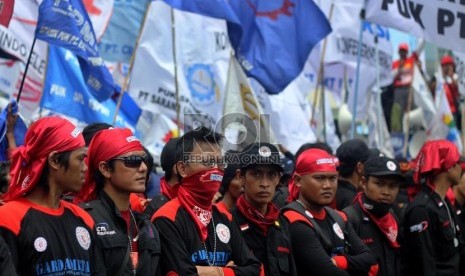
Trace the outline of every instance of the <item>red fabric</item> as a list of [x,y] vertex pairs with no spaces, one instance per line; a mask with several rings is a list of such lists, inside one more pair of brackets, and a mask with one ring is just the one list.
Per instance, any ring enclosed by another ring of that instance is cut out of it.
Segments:
[[432,177],[437,174],[448,170],[458,163],[460,158],[460,154],[456,146],[451,141],[443,140],[437,140],[433,141],[429,141],[424,144],[415,160],[416,164],[414,175],[414,179],[417,184],[421,177],[426,174],[431,174]]
[[417,58],[417,57],[416,53],[413,53],[410,57],[406,58],[403,62],[403,64],[401,67],[401,60],[397,60],[393,62],[392,67],[393,70],[400,68],[398,73],[396,77],[394,79],[394,87],[405,87],[410,85],[413,79],[413,71],[415,62]]
[[[444,86],[443,84],[445,94],[452,113],[455,114],[457,111],[456,101],[457,103],[460,97],[457,84],[453,83],[444,83]],[[462,123],[460,122],[455,122],[458,123]]]
[[9,190],[3,197],[6,202],[23,196],[29,192],[36,186],[44,168],[46,167],[48,155],[53,151],[61,152],[72,151],[85,146],[84,140],[81,134],[73,124],[65,119],[57,117],[46,117],[39,120],[32,124],[28,130],[25,137],[24,145],[17,148],[13,153],[10,170],[11,178]]
[[130,196],[130,203],[131,209],[140,213],[144,213],[147,203],[147,199],[145,195],[140,193],[131,193]]
[[363,212],[368,215],[375,224],[387,239],[391,247],[396,248],[401,248],[397,241],[398,231],[398,225],[393,215],[389,212],[383,217],[379,218],[373,215],[364,207],[362,199],[362,194],[361,192],[356,195],[355,201],[358,202]]
[[165,178],[163,175],[160,180],[160,187],[161,193],[165,196],[170,200],[176,197],[177,197],[179,186],[179,184],[177,184],[172,187],[167,183]]
[[10,20],[11,20],[13,14],[14,4],[14,0],[3,0],[5,1],[1,1],[0,16],[0,25],[2,25],[8,28]]
[[408,52],[409,51],[409,47],[407,43],[400,43],[398,47],[398,50],[404,50]]
[[223,275],[226,276],[234,276],[235,274],[234,270],[231,268],[227,267],[223,267],[221,268],[223,272]]
[[[319,172],[337,172],[336,167],[337,158],[336,158],[325,151],[320,149],[313,148],[305,151],[300,155],[296,163],[294,172],[293,176],[296,174],[301,176],[307,174]],[[289,195],[287,201],[291,202],[297,199],[299,194],[299,188],[295,185],[292,177],[288,185]]]
[[442,57],[441,62],[441,66],[448,65],[450,64],[453,65],[455,64],[454,60],[451,56],[447,55],[446,55]]
[[345,270],[349,269],[348,268],[348,262],[345,256],[335,256],[331,259],[334,259],[338,268]]
[[81,201],[87,202],[96,198],[94,175],[98,168],[100,162],[106,161],[132,151],[144,151],[141,143],[129,129],[117,128],[112,128],[99,131],[93,138],[89,146],[87,160],[88,170],[86,176],[86,183],[75,199],[76,204]]
[[273,226],[278,219],[279,215],[279,210],[274,203],[270,202],[267,207],[267,214],[265,215],[262,214],[253,206],[246,200],[244,195],[241,195],[237,200],[236,204],[238,211],[242,213],[248,220],[260,228],[266,236],[268,231],[269,227]]
[[224,172],[218,169],[211,169],[199,172],[183,179],[178,191],[178,199],[182,207],[183,207],[193,220],[203,243],[208,237],[207,226],[210,222],[212,217],[212,201],[221,184],[222,179]]
[[455,195],[451,187],[447,190],[446,197],[453,206],[455,206]]

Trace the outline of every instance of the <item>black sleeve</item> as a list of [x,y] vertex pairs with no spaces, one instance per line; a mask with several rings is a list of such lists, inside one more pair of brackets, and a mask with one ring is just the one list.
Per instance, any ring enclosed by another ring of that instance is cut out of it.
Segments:
[[289,226],[292,248],[298,272],[302,273],[311,271],[313,275],[349,275],[347,272],[337,267],[332,263],[331,258],[324,249],[319,239],[316,235],[313,229],[309,226],[301,222],[295,222]]
[[404,246],[408,247],[408,253],[411,254],[415,253],[415,258],[409,258],[409,266],[412,267],[411,271],[418,272],[418,275],[436,275],[436,263],[434,253],[434,247],[432,237],[433,234],[430,219],[425,209],[420,207],[415,207],[408,214],[405,221],[405,242]]
[[155,219],[153,223],[158,229],[160,236],[162,250],[161,259],[161,265],[163,276],[170,272],[174,272],[178,275],[188,276],[193,275],[198,275],[197,270],[193,262],[191,261],[189,253],[184,242],[183,243],[184,238],[171,220],[161,217]]
[[2,237],[1,235],[0,238],[0,274],[5,275],[13,275],[11,276],[17,275],[16,270],[14,266],[11,254],[7,244],[6,243]]
[[346,222],[346,234],[348,235],[347,239],[350,244],[350,248],[349,253],[344,255],[348,262],[348,272],[352,274],[353,273],[355,274],[362,273],[364,274],[369,272],[377,263],[376,257],[371,251],[361,240],[355,232],[350,223]]
[[91,272],[93,276],[99,275],[104,276],[106,275],[106,269],[104,259],[102,254],[102,250],[99,244],[98,238],[96,234],[96,231],[95,226],[92,232],[91,231],[92,239],[92,243],[90,252]]
[[246,275],[260,275],[261,268],[261,264],[253,255],[251,251],[246,244],[243,238],[237,223],[234,222],[230,224],[231,232],[231,238],[230,242],[232,249],[232,256],[231,258],[234,262],[236,266],[232,267],[232,268],[237,276]]
[[18,270],[19,266],[18,246],[17,245],[17,236],[12,232],[8,229],[4,228],[0,228],[0,235],[7,248],[8,248],[10,253],[11,261],[15,269]]

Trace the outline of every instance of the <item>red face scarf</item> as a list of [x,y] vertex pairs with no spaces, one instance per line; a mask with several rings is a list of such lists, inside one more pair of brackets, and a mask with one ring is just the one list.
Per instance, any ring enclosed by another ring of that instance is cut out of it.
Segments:
[[46,165],[48,156],[52,151],[63,152],[72,151],[85,146],[84,140],[81,134],[73,124],[65,119],[57,117],[47,117],[38,120],[30,126],[26,134],[24,145],[19,147],[13,151],[10,171],[11,179],[9,190],[4,196],[4,200],[7,201],[15,199],[25,195],[33,189],[37,184],[42,172]]
[[166,181],[166,179],[163,175],[160,180],[160,185],[161,193],[165,196],[170,200],[177,197],[179,186],[179,184],[175,184],[172,188]]
[[76,197],[75,202],[89,201],[95,199],[97,194],[95,187],[94,175],[98,168],[100,162],[106,161],[132,151],[143,151],[142,145],[129,129],[117,128],[112,128],[99,131],[92,139],[90,145],[89,145],[87,161],[88,169],[86,176],[86,181],[84,186]]
[[279,214],[279,210],[276,205],[270,202],[267,207],[267,214],[265,215],[262,214],[253,206],[246,200],[244,195],[241,195],[237,200],[236,204],[239,211],[251,222],[260,228],[266,236],[269,228],[270,227],[275,224],[278,219]]
[[[297,174],[301,176],[307,174],[319,172],[337,172],[336,167],[337,158],[331,155],[325,151],[320,149],[312,148],[314,149],[309,149],[303,152],[299,157],[296,164],[293,176]],[[299,189],[295,184],[292,177],[288,185],[289,193],[288,202],[291,202],[297,199],[299,194]]]
[[193,220],[200,235],[201,240],[204,242],[208,236],[207,227],[212,217],[212,201],[221,184],[223,175],[223,171],[216,169],[211,169],[209,170],[202,171],[188,177],[184,178],[179,186],[178,195],[178,199],[181,205],[188,213]]
[[401,248],[397,241],[398,230],[398,226],[396,221],[392,214],[389,212],[381,218],[375,216],[368,211],[365,207],[362,198],[362,194],[363,193],[359,192],[353,202],[358,202],[363,212],[368,215],[375,224],[387,239],[391,247],[396,248]]
[[460,159],[460,154],[456,146],[452,142],[445,140],[436,140],[434,141],[430,141],[425,143],[421,149],[415,161],[416,165],[415,167],[414,178],[415,182],[418,183],[422,176],[426,174],[430,174],[433,176],[439,173],[446,171],[450,169],[458,163]]

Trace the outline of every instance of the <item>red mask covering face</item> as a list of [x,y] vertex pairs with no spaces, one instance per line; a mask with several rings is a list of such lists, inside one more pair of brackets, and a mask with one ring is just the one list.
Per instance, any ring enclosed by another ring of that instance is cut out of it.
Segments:
[[202,171],[185,178],[183,178],[178,191],[178,199],[181,205],[188,213],[195,223],[201,239],[204,242],[208,236],[207,227],[211,220],[212,216],[212,201],[221,184],[224,172],[216,168]]
[[4,196],[4,200],[7,201],[15,199],[25,195],[29,192],[36,186],[43,171],[47,163],[48,156],[52,151],[63,152],[72,151],[85,146],[84,140],[81,133],[72,123],[65,119],[58,117],[47,117],[38,120],[30,126],[26,134],[24,145],[19,147],[13,152],[11,166],[11,183],[8,191]]

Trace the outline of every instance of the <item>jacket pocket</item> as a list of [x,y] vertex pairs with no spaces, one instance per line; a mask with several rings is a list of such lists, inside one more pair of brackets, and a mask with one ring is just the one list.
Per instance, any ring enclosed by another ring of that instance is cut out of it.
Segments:
[[290,271],[290,263],[289,265],[290,259],[290,255],[289,248],[279,247],[278,246],[278,251],[277,256],[278,264],[280,272],[281,272],[280,275],[288,275]]

